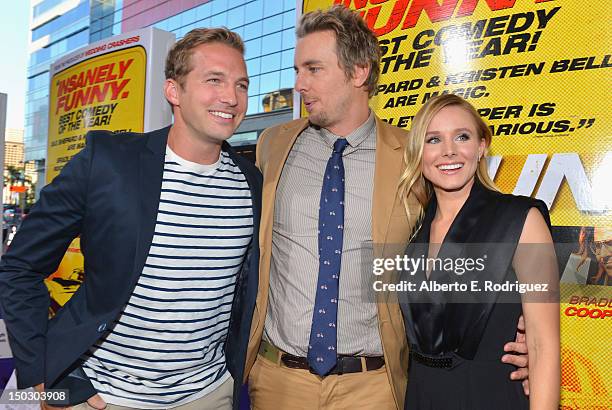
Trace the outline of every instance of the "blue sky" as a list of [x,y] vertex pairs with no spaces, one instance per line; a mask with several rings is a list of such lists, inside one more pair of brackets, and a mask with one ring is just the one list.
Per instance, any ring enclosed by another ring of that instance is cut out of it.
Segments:
[[0,57],[0,92],[8,94],[7,128],[24,128],[24,112],[26,85],[26,75],[28,52],[29,24],[30,2],[26,0],[7,1],[0,1],[1,8],[0,13],[0,37],[2,41]]

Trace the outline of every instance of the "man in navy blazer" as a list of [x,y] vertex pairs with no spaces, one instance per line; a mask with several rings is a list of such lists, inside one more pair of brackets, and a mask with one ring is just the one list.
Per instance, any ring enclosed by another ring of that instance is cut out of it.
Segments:
[[[166,64],[165,95],[174,112],[173,126],[143,134],[96,131],[88,133],[86,146],[41,193],[41,197],[21,227],[0,267],[0,302],[15,360],[19,388],[67,389],[73,408],[166,408],[189,409],[226,408],[237,407],[257,286],[258,238],[262,178],[258,170],[245,159],[237,155],[225,141],[233,134],[246,113],[248,82],[241,38],[226,29],[196,29],[189,33],[170,50]],[[86,277],[81,287],[53,319],[48,320],[49,295],[43,280],[57,268],[70,242],[80,235]]]

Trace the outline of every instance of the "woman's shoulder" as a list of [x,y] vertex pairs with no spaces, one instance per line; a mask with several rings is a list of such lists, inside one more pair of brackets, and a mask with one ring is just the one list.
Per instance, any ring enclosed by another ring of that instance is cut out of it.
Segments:
[[496,212],[500,218],[518,218],[524,222],[530,210],[533,208],[537,209],[542,215],[548,226],[551,227],[549,211],[546,203],[541,200],[521,195],[517,195],[491,191],[491,195],[495,198],[496,206]]

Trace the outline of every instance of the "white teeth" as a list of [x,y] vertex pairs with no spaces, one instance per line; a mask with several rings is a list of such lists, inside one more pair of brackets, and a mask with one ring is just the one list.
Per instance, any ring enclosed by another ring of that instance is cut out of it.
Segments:
[[233,118],[233,115],[231,114],[226,113],[222,112],[215,111],[210,113],[213,115],[218,116],[222,118],[229,119]]
[[458,169],[463,167],[463,164],[457,163],[458,164],[441,165],[437,167],[441,170],[451,170]]

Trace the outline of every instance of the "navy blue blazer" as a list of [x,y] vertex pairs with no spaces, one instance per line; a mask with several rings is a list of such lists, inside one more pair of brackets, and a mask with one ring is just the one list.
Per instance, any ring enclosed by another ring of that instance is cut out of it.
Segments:
[[[159,201],[169,127],[143,134],[96,131],[88,133],[86,146],[68,162],[60,174],[42,190],[39,200],[23,223],[0,264],[0,305],[7,328],[18,375],[18,388],[24,388],[44,382],[47,388],[70,388],[70,405],[82,402],[96,392],[79,367],[79,359],[100,337],[118,316],[131,295],[145,263],[154,232]],[[252,193],[254,234],[238,278],[226,345],[227,364],[239,390],[244,370],[246,351],[258,284],[258,263],[259,255],[258,236],[261,207],[262,175],[248,160],[236,154],[228,144],[224,142],[222,149],[227,152],[244,174]],[[85,276],[83,284],[52,320],[48,320],[49,295],[43,280],[56,270],[70,242],[80,234]],[[234,401],[236,409],[239,404],[236,396]]]

